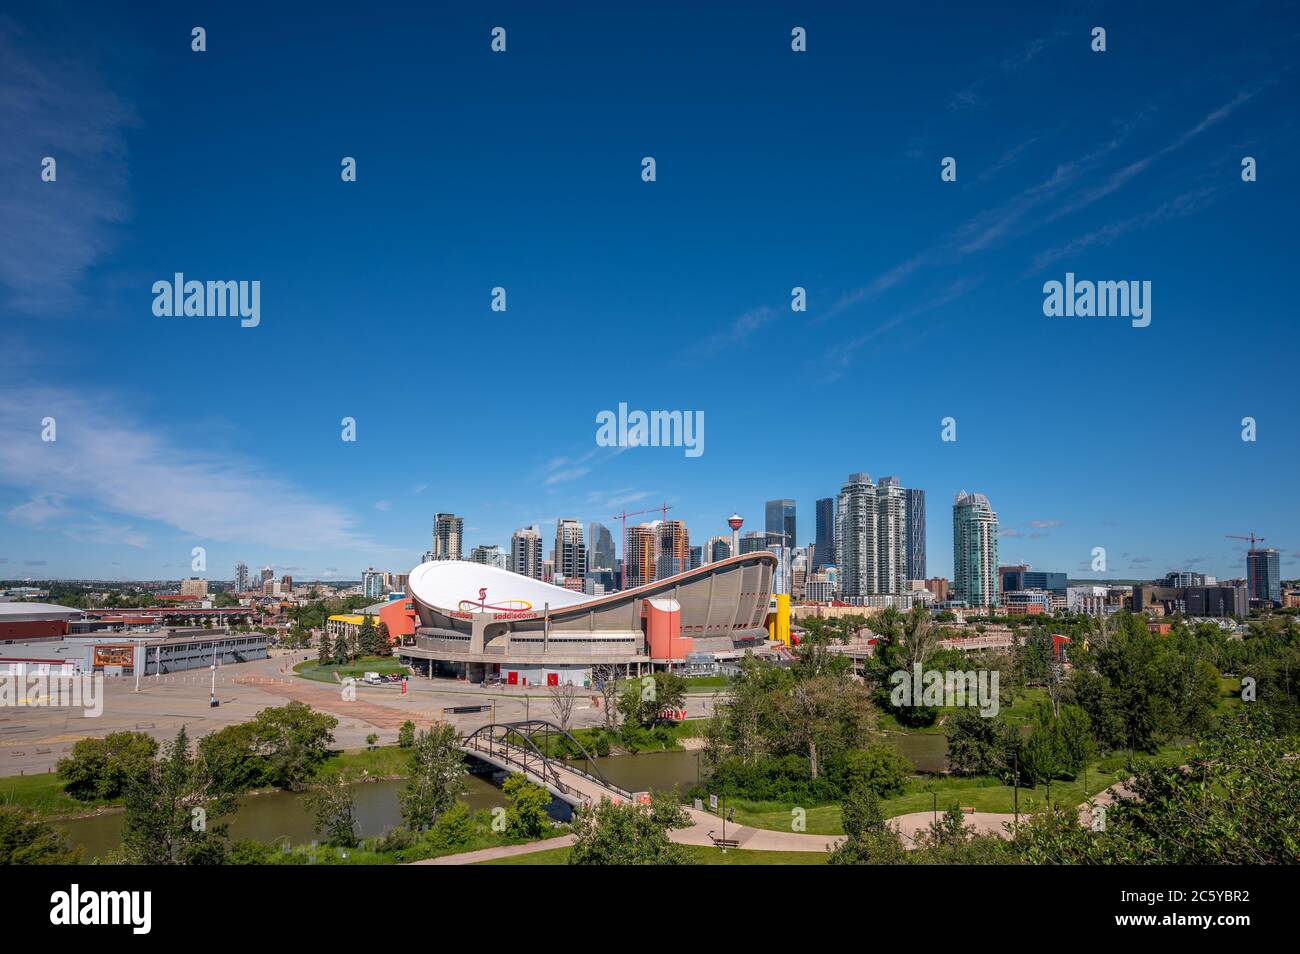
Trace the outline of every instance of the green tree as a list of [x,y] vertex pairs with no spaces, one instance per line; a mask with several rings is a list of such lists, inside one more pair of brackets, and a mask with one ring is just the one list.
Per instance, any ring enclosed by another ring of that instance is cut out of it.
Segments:
[[841,815],[846,837],[829,852],[828,863],[835,865],[888,864],[907,864],[907,853],[897,832],[888,826],[878,796],[867,785],[859,783],[853,787],[842,802]]
[[322,632],[318,650],[318,663],[323,666],[333,664],[335,660],[334,649],[328,632]]
[[62,865],[77,864],[79,854],[69,846],[62,832],[28,812],[15,806],[1,805],[0,810],[0,865]]
[[402,816],[407,826],[413,830],[424,830],[432,826],[440,815],[452,806],[463,789],[466,771],[463,753],[457,748],[461,737],[451,725],[438,725],[417,735],[410,757],[410,773],[406,786],[398,793]]
[[953,715],[947,729],[949,770],[955,775],[979,775],[983,774],[1007,777],[1012,751],[1019,745],[1019,738],[1014,728],[1000,715],[989,718],[982,717],[977,709],[969,707],[959,707]]
[[416,727],[414,722],[408,719],[400,725],[398,736],[398,744],[400,748],[410,748],[414,746],[416,733]]
[[324,780],[310,790],[305,797],[305,804],[314,820],[316,832],[321,835],[327,845],[344,848],[354,848],[357,844],[355,809],[351,788],[351,780],[342,772]]
[[129,863],[156,865],[187,864],[221,864],[226,854],[226,825],[214,823],[216,819],[231,812],[235,804],[234,795],[215,780],[202,760],[192,755],[186,729],[182,726],[174,740],[165,747],[160,760],[153,763],[147,772],[131,777],[125,794],[122,845],[123,855]]
[[123,794],[132,778],[149,771],[160,747],[154,739],[142,732],[123,731],[110,734],[103,738],[86,738],[75,742],[70,755],[58,761],[56,771],[68,794],[79,800],[115,799]]
[[284,706],[268,708],[257,713],[252,722],[253,729],[254,753],[266,760],[266,778],[269,783],[283,789],[300,789],[315,773],[328,755],[338,719],[327,713],[318,712],[301,702],[293,701]]
[[366,614],[360,627],[357,641],[359,654],[363,656],[371,656],[375,654],[376,642],[376,634],[373,616]]
[[198,742],[198,752],[216,783],[226,790],[234,792],[243,792],[270,784],[268,760],[258,752],[255,726],[251,723],[242,723],[223,728],[204,737]]
[[1130,786],[1135,797],[1118,799],[1106,806],[1100,831],[1079,825],[1073,809],[1035,816],[1021,827],[1014,846],[1023,861],[1036,864],[1072,864],[1249,865],[1300,863],[1300,763],[1293,755],[1300,750],[1300,736],[1277,736],[1268,715],[1247,709],[1225,717],[1180,765],[1150,764],[1138,769]]
[[387,624],[381,621],[377,628],[375,641],[375,645],[373,651],[376,656],[385,657],[390,657],[392,653],[391,636]]
[[889,744],[881,743],[862,749],[849,750],[845,762],[847,784],[851,788],[862,785],[870,789],[879,797],[902,793],[907,777],[915,773],[915,768],[910,761]]
[[617,805],[606,799],[596,806],[578,810],[574,832],[574,844],[569,856],[569,863],[574,865],[689,865],[689,857],[683,848],[670,841],[661,815],[656,815],[650,806],[627,803]]
[[546,833],[551,827],[547,809],[551,801],[551,795],[544,787],[534,784],[521,774],[513,773],[504,781],[503,790],[507,803],[505,819],[506,833],[512,837],[535,839]]

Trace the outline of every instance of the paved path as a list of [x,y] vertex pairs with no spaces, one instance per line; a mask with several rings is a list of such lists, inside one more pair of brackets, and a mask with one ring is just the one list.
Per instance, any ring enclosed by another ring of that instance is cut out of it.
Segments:
[[[935,813],[931,810],[895,816],[887,820],[887,825],[901,834],[904,847],[915,848],[917,836],[926,831],[935,819]],[[991,834],[1006,838],[1010,835],[1004,826],[1014,824],[1015,814],[981,812],[963,813],[963,823],[967,826],[973,826],[977,835]]]
[[[976,834],[991,834],[1008,839],[1016,819],[1015,813],[974,812],[963,814],[964,823],[975,828]],[[934,811],[923,811],[893,817],[888,820],[887,824],[902,835],[905,846],[913,849],[918,834],[926,830],[936,817]],[[1114,784],[1081,804],[1077,808],[1079,822],[1082,826],[1092,827],[1092,808],[1090,802],[1100,806],[1108,806],[1118,799],[1134,797],[1134,793],[1129,787],[1131,779]],[[1028,812],[1022,812],[1022,817],[1028,817]]]
[[[844,839],[844,836],[818,835],[750,827],[727,821],[726,828],[726,839],[737,841],[739,849],[765,851],[826,852]],[[669,831],[670,840],[680,844],[711,846],[713,841],[709,833],[722,838],[723,820],[715,815],[688,807],[683,807],[692,820],[690,827]]]
[[468,865],[502,858],[511,857],[570,846],[575,841],[572,834],[519,845],[505,846],[483,849],[413,862],[412,865]]

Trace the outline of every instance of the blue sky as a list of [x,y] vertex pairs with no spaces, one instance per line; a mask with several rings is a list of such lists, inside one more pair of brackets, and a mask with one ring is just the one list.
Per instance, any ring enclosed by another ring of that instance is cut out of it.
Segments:
[[[434,511],[464,514],[467,543],[507,543],[513,528],[569,516],[588,522],[668,501],[701,543],[736,509],[758,530],[766,498],[797,499],[800,543],[812,542],[814,499],[834,494],[851,470],[894,476],[929,493],[929,572],[951,574],[951,499],[961,489],[987,493],[1002,521],[1001,557],[1079,576],[1156,576],[1173,567],[1243,576],[1241,534],[1252,530],[1282,548],[1286,576],[1300,559],[1295,365],[1296,67],[1300,20],[1295,4],[1244,4],[1203,16],[1180,4],[979,5],[913,4],[873,12],[834,4],[656,5],[394,5],[136,4],[126,13],[98,4],[50,3],[0,16],[0,371],[0,576],[170,578],[189,575],[191,547],[206,546],[211,578],[229,578],[236,559],[303,577],[356,578],[366,565],[406,571],[427,547]],[[194,279],[261,281],[261,323],[153,316],[151,285],[180,271]],[[704,411],[706,453],[693,460],[676,448],[597,448],[595,415],[618,407]],[[1153,322],[1043,316],[1043,283],[1070,272],[1087,279],[1151,281]],[[1109,573],[1083,573],[1096,545],[1108,548]],[[807,28],[808,53],[790,52],[791,27]],[[58,181],[40,182],[41,157],[58,158]],[[507,28],[507,53],[489,51],[490,29]],[[207,28],[208,52],[190,51],[192,26]],[[1241,157],[1257,158],[1258,182],[1241,182]],[[492,287],[507,288],[508,312],[489,310]],[[340,181],[341,157],[357,158],[358,181]],[[1090,51],[1091,27],[1107,28],[1107,52]],[[794,285],[808,289],[807,313],[789,309]],[[957,182],[940,181],[942,157],[957,158]],[[656,157],[657,182],[641,181],[641,157]],[[340,441],[342,417],[357,419],[357,442]],[[940,441],[942,418],[957,418],[957,441]],[[57,441],[40,441],[45,416],[57,419]],[[1240,439],[1244,416],[1257,419],[1258,440]]]

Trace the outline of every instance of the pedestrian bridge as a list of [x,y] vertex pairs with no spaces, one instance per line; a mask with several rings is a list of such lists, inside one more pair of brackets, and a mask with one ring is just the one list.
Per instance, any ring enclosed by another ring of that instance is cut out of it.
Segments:
[[[555,796],[575,807],[594,805],[607,798],[617,804],[635,800],[634,794],[610,782],[604,775],[588,751],[568,731],[549,721],[535,719],[515,722],[491,723],[478,729],[461,741],[459,748],[463,753],[504,771],[522,774],[535,783],[543,786]],[[548,756],[552,739],[562,739],[581,757],[571,761]]]

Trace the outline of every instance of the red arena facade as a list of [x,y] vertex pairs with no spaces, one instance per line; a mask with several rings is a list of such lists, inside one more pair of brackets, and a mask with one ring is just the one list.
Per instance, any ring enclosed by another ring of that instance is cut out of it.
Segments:
[[414,639],[397,649],[403,660],[430,674],[458,675],[476,683],[493,676],[513,685],[590,684],[592,665],[614,664],[628,674],[682,665],[691,654],[711,654],[719,658],[735,656],[767,639],[766,622],[776,561],[776,555],[764,550],[732,557],[628,590],[601,596],[590,596],[487,565],[462,561],[437,561],[420,564],[409,575],[407,590],[417,616]]

